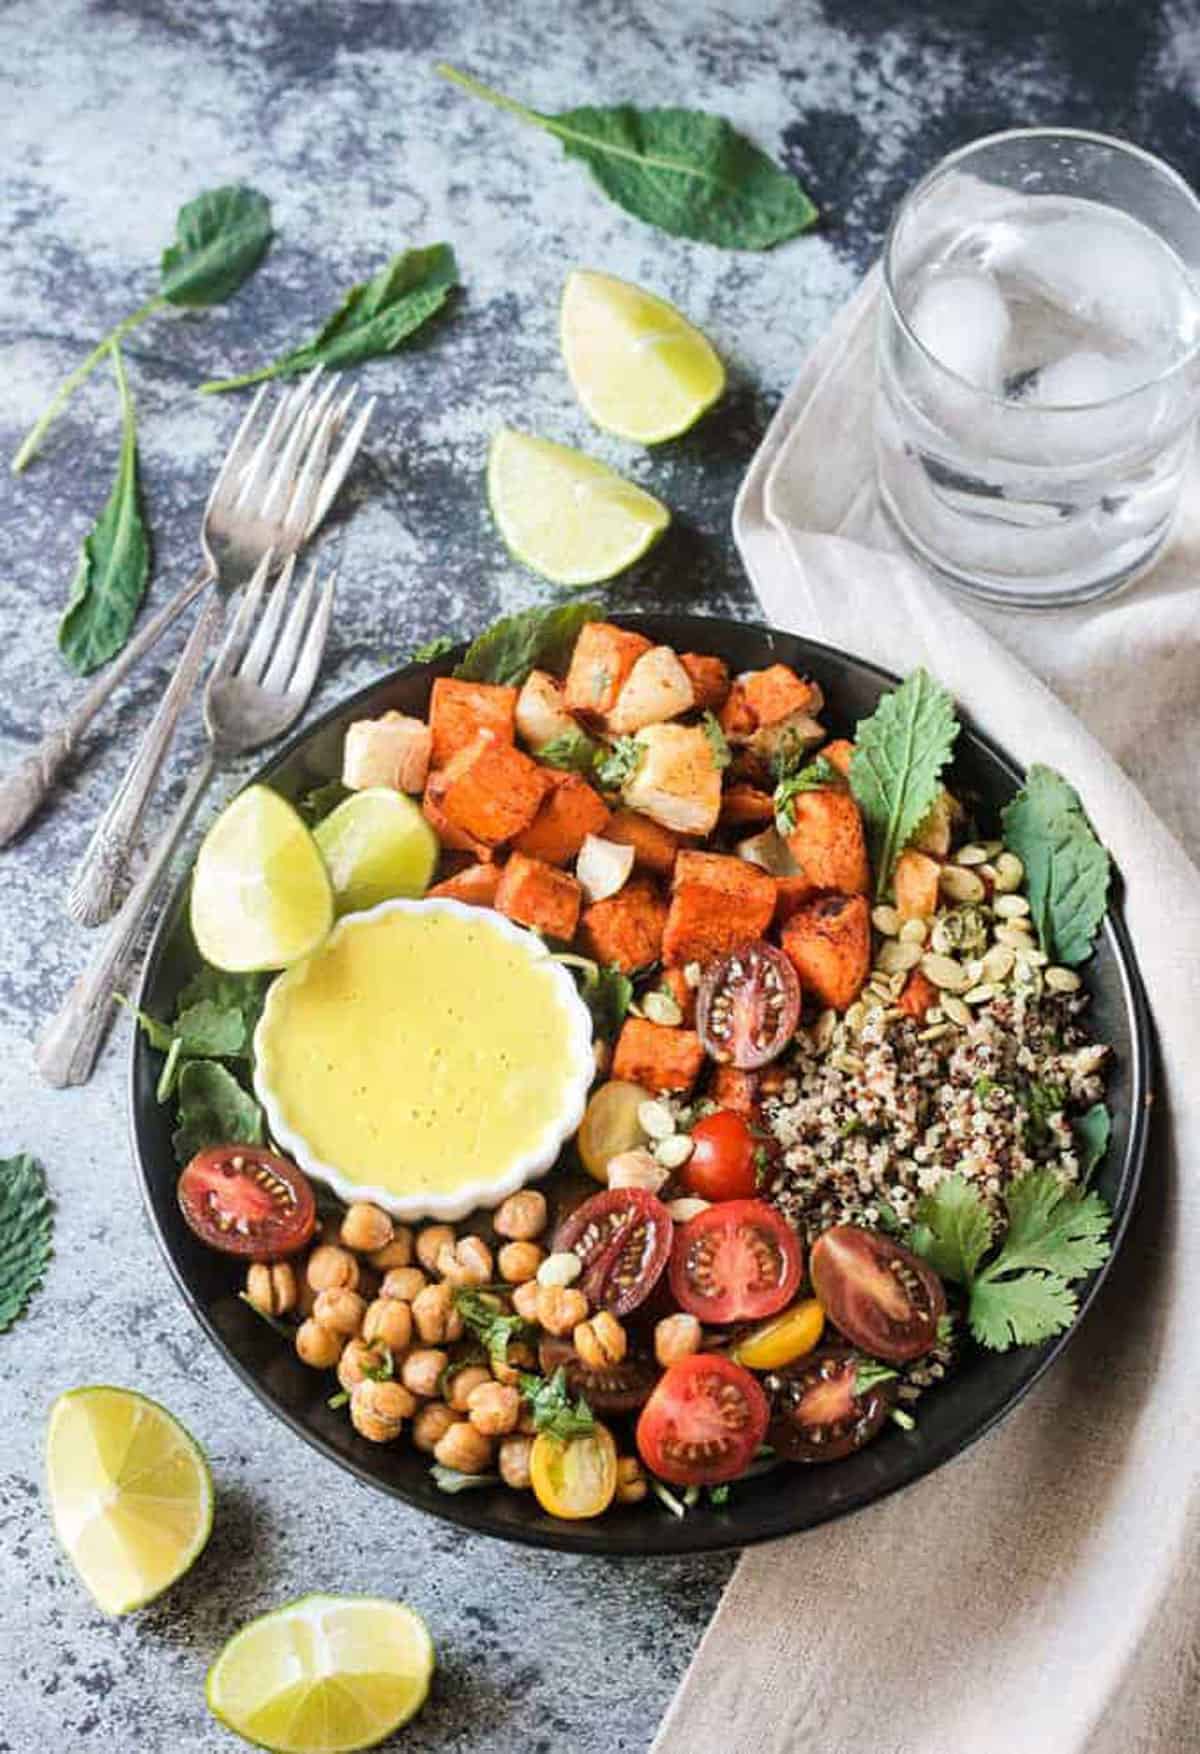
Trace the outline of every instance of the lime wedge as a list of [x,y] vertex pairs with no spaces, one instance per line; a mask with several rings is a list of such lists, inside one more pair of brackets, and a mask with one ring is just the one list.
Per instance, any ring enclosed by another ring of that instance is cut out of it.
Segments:
[[669,511],[658,501],[602,463],[565,446],[502,427],[492,441],[488,467],[488,492],[492,510],[505,543],[516,558],[552,581],[563,585],[585,585],[608,579],[642,557],[670,524]]
[[646,444],[660,443],[686,431],[720,398],[725,386],[724,367],[708,340],[672,304],[612,275],[579,269],[568,275],[561,304],[561,345],[568,374],[582,406],[597,425],[620,436]]
[[204,839],[195,866],[191,899],[191,926],[198,949],[206,960],[222,970],[244,972],[285,968],[313,951],[327,935],[334,917],[333,893],[328,872],[313,837],[291,804],[265,786],[252,786],[239,795],[220,815]]
[[213,1496],[211,1477],[203,1452],[182,1425],[160,1405],[131,1390],[91,1385],[62,1394],[51,1409],[47,1438],[47,1477],[55,1533],[100,1609],[112,1615],[124,1614],[152,1600],[184,1574],[203,1550],[212,1528]]
[[246,1739],[281,1754],[349,1754],[384,1740],[414,1715],[426,1699],[434,1666],[434,1647],[422,1618],[407,1606],[378,1598],[313,1594],[250,1622],[232,1637],[209,1670],[206,1693],[210,1710],[222,1723]]
[[346,800],[317,825],[313,833],[333,883],[337,913],[364,911],[387,899],[421,897],[429,885],[439,854],[439,842],[414,800],[399,792],[382,787],[365,789]]

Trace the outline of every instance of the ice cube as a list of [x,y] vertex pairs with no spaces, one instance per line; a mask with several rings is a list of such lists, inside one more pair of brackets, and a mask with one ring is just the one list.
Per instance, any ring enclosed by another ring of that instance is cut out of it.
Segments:
[[1093,203],[1058,203],[1077,208],[1062,217],[1044,217],[1021,228],[1009,226],[1002,246],[988,266],[1024,284],[1076,325],[1095,331],[1095,339],[1136,345],[1162,359],[1158,370],[1167,364],[1177,344],[1185,279],[1180,263],[1166,244],[1140,223],[1114,210],[1098,213]]
[[958,273],[937,276],[929,281],[918,296],[910,316],[910,324],[922,343],[943,365],[976,387],[997,392],[1002,384],[1004,351],[1011,325],[1006,303],[994,283],[987,276]]
[[1114,358],[1093,350],[1080,350],[1058,359],[1039,370],[1025,391],[1023,400],[1042,406],[1081,407],[1110,401],[1145,383],[1155,375],[1144,360],[1132,358]]

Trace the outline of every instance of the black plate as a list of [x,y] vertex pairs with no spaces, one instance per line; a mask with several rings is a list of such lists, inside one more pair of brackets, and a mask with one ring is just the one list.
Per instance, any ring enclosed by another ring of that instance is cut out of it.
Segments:
[[[134,1148],[150,1217],[173,1274],[198,1320],[232,1367],[268,1407],[311,1444],[367,1482],[439,1517],[502,1538],[580,1553],[646,1555],[719,1550],[784,1536],[860,1508],[911,1482],[965,1449],[1017,1404],[1070,1339],[998,1355],[973,1350],[952,1380],[921,1400],[916,1431],[891,1429],[865,1450],[835,1465],[781,1469],[734,1489],[725,1507],[697,1506],[683,1521],[673,1517],[653,1498],[591,1523],[565,1523],[544,1515],[531,1495],[497,1487],[447,1496],[432,1486],[427,1459],[407,1445],[376,1447],[357,1437],[344,1411],[326,1407],[333,1379],[302,1367],[288,1346],[236,1296],[241,1276],[224,1258],[200,1246],[182,1222],[175,1199],[170,1111],[154,1101],[159,1062],[138,1034],[132,1055],[131,1113]],[[1147,1009],[1119,905],[1113,905],[1087,973],[1095,1035],[1115,1046],[1115,1065],[1108,1098],[1114,1113],[1112,1143],[1096,1184],[1113,1208],[1115,1245],[1127,1228],[1141,1171],[1147,1136],[1151,1042]],[[813,642],[751,624],[679,615],[616,618],[677,649],[717,652],[737,670],[783,661],[818,679],[827,697],[826,721],[834,734],[847,734],[897,679],[876,667]],[[423,715],[432,678],[451,669],[459,653],[432,664],[409,666],[362,690],[288,743],[256,776],[293,797],[339,773],[343,735],[349,722],[393,708]],[[175,993],[198,963],[186,922],[186,878],[163,915],[149,952],[139,1003],[157,1016],[171,1015]],[[966,725],[958,746],[954,781],[977,799],[984,821],[992,820],[1019,783],[1021,770],[997,748]],[[1080,1290],[1083,1312],[1095,1297],[1102,1271]]]

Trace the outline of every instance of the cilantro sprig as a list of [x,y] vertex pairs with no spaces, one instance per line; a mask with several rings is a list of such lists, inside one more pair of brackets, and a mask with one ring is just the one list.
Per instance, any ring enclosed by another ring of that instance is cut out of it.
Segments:
[[636,736],[620,736],[614,741],[607,755],[596,768],[596,776],[599,784],[605,791],[619,791],[634,776],[645,754],[645,747]]
[[518,1314],[506,1312],[497,1297],[470,1288],[460,1288],[454,1295],[455,1305],[465,1324],[483,1345],[492,1363],[506,1364],[509,1344],[528,1332],[528,1324]]
[[702,727],[711,749],[714,767],[719,771],[728,768],[732,760],[732,752],[720,722],[710,710],[705,710],[702,719]]
[[775,826],[783,834],[791,833],[795,826],[794,800],[800,793],[840,783],[842,777],[825,756],[818,756],[815,760],[799,768],[786,769],[780,774],[774,793]]
[[573,1403],[569,1396],[565,1370],[560,1366],[549,1379],[530,1373],[521,1373],[518,1386],[530,1409],[536,1431],[548,1433],[564,1443],[575,1437],[589,1434],[595,1428],[595,1419],[589,1404],[581,1394]]

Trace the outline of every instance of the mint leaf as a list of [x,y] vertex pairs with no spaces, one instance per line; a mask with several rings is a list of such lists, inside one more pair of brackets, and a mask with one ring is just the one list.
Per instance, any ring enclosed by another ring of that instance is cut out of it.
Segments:
[[982,1258],[994,1240],[995,1222],[977,1191],[960,1175],[952,1175],[939,1182],[933,1191],[923,1196],[916,1204],[914,1229],[909,1241],[915,1252],[921,1254],[941,1277],[963,1285],[970,1283]]
[[1074,1121],[1073,1126],[1080,1163],[1080,1178],[1082,1186],[1086,1188],[1095,1170],[1106,1154],[1111,1136],[1111,1116],[1107,1107],[1103,1102],[1098,1102]]
[[588,775],[593,773],[604,754],[603,746],[580,729],[562,733],[536,751],[538,761],[553,768]]
[[782,773],[774,792],[775,823],[779,832],[786,835],[795,828],[794,799],[799,793],[841,783],[841,776],[825,756],[818,756],[815,760],[798,769],[786,762],[782,764]]
[[204,192],[179,210],[176,222],[176,241],[163,251],[161,266],[162,298],[177,306],[202,307],[225,302],[258,267],[273,238],[270,200],[245,186],[227,186]]
[[560,1366],[549,1379],[529,1373],[522,1373],[519,1378],[520,1391],[528,1403],[538,1432],[546,1432],[564,1442],[574,1437],[589,1434],[595,1427],[595,1418],[585,1398],[581,1394],[573,1404],[568,1393],[565,1369]]
[[711,710],[705,710],[702,719],[702,727],[712,750],[713,764],[718,771],[722,771],[730,765],[732,758],[730,747],[720,723]]
[[940,793],[942,772],[951,758],[959,729],[951,695],[923,669],[917,669],[894,691],[883,697],[873,715],[857,724],[850,767],[850,788],[863,813],[878,897],[888,893],[896,860],[912,838]]
[[198,1152],[214,1145],[232,1143],[262,1144],[264,1135],[264,1116],[258,1104],[218,1060],[195,1059],[183,1063],[178,1082],[178,1125],[171,1138],[178,1162],[184,1165]]
[[177,1032],[185,1015],[195,1007],[207,1001],[221,1011],[237,1010],[242,1017],[246,1047],[250,1044],[265,1001],[268,977],[261,974],[244,974],[230,973],[205,965],[183,986],[178,995],[173,1032]]
[[591,1014],[594,1036],[599,1039],[612,1041],[618,1034],[629,1008],[633,995],[633,982],[615,964],[585,973],[581,995]]
[[353,794],[351,789],[345,786],[339,778],[334,778],[302,795],[297,801],[296,808],[307,826],[314,827]]
[[44,1277],[52,1252],[53,1207],[43,1168],[31,1155],[23,1154],[0,1161],[0,1334],[14,1325]]
[[969,1330],[980,1344],[992,1350],[1005,1351],[1012,1345],[1034,1345],[1069,1328],[1078,1312],[1077,1300],[1066,1281],[1057,1275],[1028,1272],[1006,1281],[981,1281],[972,1287],[969,1308]]
[[566,671],[579,632],[586,623],[601,619],[603,611],[597,602],[572,601],[547,607],[536,607],[502,619],[476,637],[453,673],[457,678],[520,687],[535,668],[561,675]]
[[979,1273],[979,1280],[991,1280],[1008,1273],[1031,1268],[1051,1272],[1066,1280],[1082,1277],[1101,1265],[1111,1252],[1107,1238],[1112,1215],[1097,1193],[1081,1195],[1066,1191],[1052,1171],[1032,1171],[1012,1182],[1004,1196],[1010,1223],[999,1255]]
[[134,408],[118,345],[111,348],[122,415],[122,439],[116,477],[107,502],[83,544],[69,599],[58,630],[58,645],[67,663],[77,674],[86,675],[110,660],[125,645],[140,605],[150,572],[150,541],[141,506]]
[[679,108],[579,107],[552,115],[532,110],[443,63],[436,70],[469,92],[558,137],[567,155],[583,161],[608,197],[635,216],[671,234],[736,249],[764,250],[811,227],[818,212],[800,183],[723,119],[704,112]]
[[409,663],[431,663],[451,651],[457,642],[452,636],[443,634],[436,636],[424,644],[413,649],[405,661]]
[[1111,871],[1110,857],[1090,826],[1077,793],[1059,774],[1047,767],[1036,763],[1029,768],[1025,784],[1001,814],[1005,843],[1024,863],[1031,911],[1041,947],[1051,960],[1068,965],[1081,963],[1090,955],[1106,907]]

